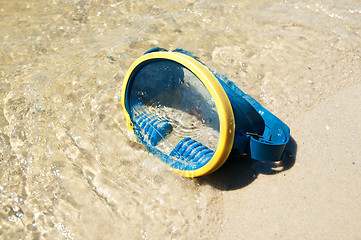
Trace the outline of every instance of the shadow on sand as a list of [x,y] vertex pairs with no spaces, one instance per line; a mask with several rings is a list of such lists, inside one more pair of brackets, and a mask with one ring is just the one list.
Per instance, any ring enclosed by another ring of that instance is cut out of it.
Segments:
[[239,155],[232,153],[225,163],[224,163],[220,169],[209,175],[195,179],[201,184],[208,184],[216,188],[224,191],[240,189],[250,184],[257,178],[258,174],[263,174],[270,175],[279,173],[287,170],[291,168],[294,164],[296,159],[297,145],[294,139],[291,136],[291,138],[285,149],[282,160],[278,162],[262,162],[251,159],[244,155]]

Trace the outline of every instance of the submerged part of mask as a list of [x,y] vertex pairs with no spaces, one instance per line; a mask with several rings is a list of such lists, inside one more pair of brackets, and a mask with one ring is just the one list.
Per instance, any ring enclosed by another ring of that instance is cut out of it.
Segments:
[[135,61],[128,71],[123,84],[122,95],[122,103],[128,128],[135,133],[137,140],[147,146],[151,152],[168,164],[180,174],[187,177],[195,177],[211,173],[219,168],[226,160],[232,149],[236,150],[240,153],[248,154],[252,158],[261,161],[279,161],[290,136],[289,128],[252,98],[245,94],[230,81],[221,75],[214,74],[204,65],[186,51],[180,50],[169,52],[163,49],[157,48],[150,51]]

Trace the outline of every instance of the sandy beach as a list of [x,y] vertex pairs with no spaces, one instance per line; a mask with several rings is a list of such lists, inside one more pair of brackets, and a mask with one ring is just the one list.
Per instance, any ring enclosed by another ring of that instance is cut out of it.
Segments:
[[360,139],[361,125],[359,120],[361,116],[358,110],[361,105],[361,85],[357,84],[353,86],[340,91],[323,101],[294,122],[291,126],[293,130],[293,137],[297,143],[297,154],[294,166],[289,170],[273,175],[259,175],[253,183],[239,191],[232,191],[224,193],[225,215],[225,221],[222,226],[222,233],[220,238],[231,236],[231,239],[261,239],[265,237],[275,239],[360,239],[361,210],[358,206],[358,200],[361,196],[359,189],[361,189],[359,173],[360,169]]
[[[325,1],[228,0],[224,1],[86,1],[82,0],[68,1],[12,1],[0,0],[0,239],[361,239],[361,209],[359,205],[361,194],[361,150],[360,146],[361,120],[361,5],[357,0]],[[179,177],[165,164],[151,155],[139,144],[132,142],[126,127],[121,104],[121,88],[125,74],[132,62],[148,50],[157,46],[169,49],[182,48],[192,52],[212,70],[225,75],[241,89],[253,97],[290,127],[292,140],[287,147],[287,156],[282,163],[266,164],[241,156],[230,157],[223,166],[211,175],[194,179]]]

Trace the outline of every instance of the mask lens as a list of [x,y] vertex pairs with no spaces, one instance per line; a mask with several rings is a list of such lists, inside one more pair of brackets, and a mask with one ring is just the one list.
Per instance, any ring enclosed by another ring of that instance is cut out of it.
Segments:
[[128,87],[128,108],[135,132],[140,141],[148,146],[155,152],[159,154],[161,158],[173,167],[182,170],[195,170],[207,164],[216,150],[218,144],[220,133],[220,127],[219,118],[214,100],[201,80],[194,74],[184,66],[176,62],[165,59],[147,60],[135,70]]

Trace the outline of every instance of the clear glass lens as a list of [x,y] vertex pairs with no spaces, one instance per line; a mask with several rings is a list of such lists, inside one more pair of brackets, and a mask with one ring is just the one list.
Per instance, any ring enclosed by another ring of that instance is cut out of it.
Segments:
[[145,63],[132,79],[129,92],[129,107],[130,113],[137,135],[144,142],[153,147],[180,164],[178,168],[189,168],[194,169],[204,165],[209,161],[217,147],[219,136],[219,118],[214,101],[204,84],[190,71],[182,65],[170,60],[158,59],[155,61],[149,61]]

